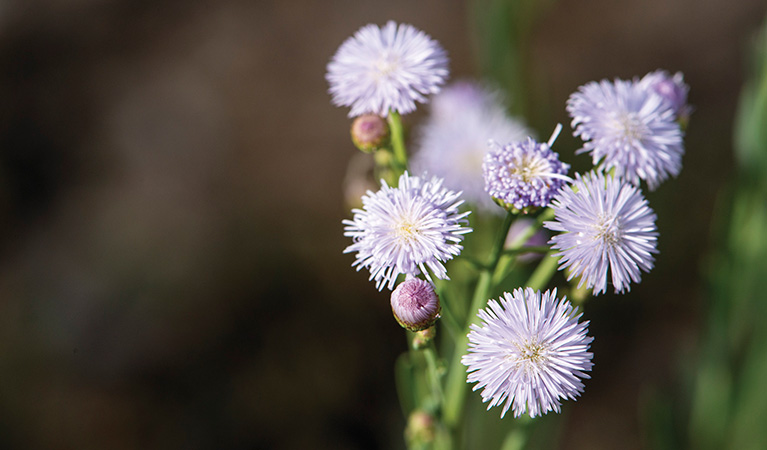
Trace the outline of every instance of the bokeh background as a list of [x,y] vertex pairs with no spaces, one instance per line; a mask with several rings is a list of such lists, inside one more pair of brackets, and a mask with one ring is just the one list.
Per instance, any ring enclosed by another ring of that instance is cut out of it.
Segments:
[[[396,402],[393,361],[406,348],[405,336],[390,316],[388,297],[351,268],[340,221],[350,215],[344,201],[344,174],[355,151],[348,137],[348,110],[332,107],[324,78],[325,65],[342,41],[363,25],[394,20],[411,23],[441,42],[450,55],[453,78],[478,77],[487,68],[480,59],[483,29],[474,5],[462,1],[154,0],[6,0],[0,4],[0,443],[2,449],[209,449],[401,448],[404,421]],[[519,35],[525,51],[519,59],[529,95],[519,101],[531,125],[547,136],[556,123],[568,124],[564,101],[580,84],[604,78],[630,78],[659,68],[684,72],[695,110],[688,130],[683,173],[648,196],[659,217],[660,253],[655,269],[626,296],[600,296],[587,304],[596,365],[583,397],[564,411],[561,448],[649,448],[647,411],[659,396],[685,402],[684,368],[699,347],[706,317],[705,266],[716,240],[711,228],[716,197],[733,174],[733,120],[751,39],[767,13],[764,1],[548,0]],[[564,160],[585,168],[588,157],[572,154],[577,145],[566,127],[559,147]],[[414,126],[423,113],[415,113],[406,122]]]

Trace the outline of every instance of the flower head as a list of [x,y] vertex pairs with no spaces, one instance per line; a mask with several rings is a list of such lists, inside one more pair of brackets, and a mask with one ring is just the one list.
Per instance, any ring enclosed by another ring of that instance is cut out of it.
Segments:
[[687,118],[691,112],[692,108],[687,103],[689,87],[684,81],[684,75],[679,71],[672,76],[662,69],[646,74],[639,82],[644,84],[665,99],[673,109],[676,115],[683,119]]
[[391,303],[392,311],[398,323],[403,327],[411,331],[420,331],[432,326],[439,317],[441,308],[439,299],[431,283],[421,279],[412,277],[407,279],[398,285],[391,295]]
[[620,179],[598,173],[591,173],[582,177],[577,175],[571,189],[563,188],[551,204],[555,214],[554,221],[544,223],[545,228],[562,233],[553,237],[549,242],[559,252],[556,256],[561,256],[560,269],[569,268],[568,281],[575,276],[580,276],[579,288],[585,283],[588,289],[593,287],[595,295],[606,291],[608,268],[616,294],[630,289],[629,282],[641,282],[641,271],[649,272],[653,268],[658,233],[655,224],[656,216],[638,188]]
[[676,121],[676,114],[669,101],[643,82],[618,80],[614,82],[605,81],[587,83],[569,97],[567,104],[567,110],[572,118],[575,136],[580,136],[584,141],[584,146],[575,153],[591,152],[593,162],[606,170],[615,169],[615,174],[623,177],[637,186],[640,179],[646,181],[652,191],[670,175],[677,176],[681,169],[681,159],[684,152],[680,125]]
[[351,106],[349,117],[370,113],[386,116],[390,110],[405,114],[414,111],[416,101],[424,103],[427,95],[437,93],[448,75],[446,53],[439,44],[424,33],[409,25],[390,21],[382,28],[372,24],[363,27],[341,45],[327,67],[326,79],[329,83],[334,105]]
[[581,380],[590,377],[584,372],[591,371],[593,354],[587,350],[594,338],[587,336],[588,322],[578,323],[581,314],[576,315],[572,305],[564,298],[556,299],[556,289],[542,293],[528,288],[524,290],[520,288],[510,294],[505,292],[500,301],[490,300],[487,308],[479,310],[478,316],[483,323],[471,326],[468,353],[462,357],[462,363],[467,366],[469,383],[477,383],[472,390],[483,389],[481,395],[484,402],[490,401],[488,408],[504,404],[501,417],[512,407],[515,418],[526,413],[533,417],[545,414],[550,411],[560,412],[561,399],[575,399],[583,390],[584,386]]
[[461,213],[457,208],[464,202],[459,199],[460,193],[443,188],[441,179],[435,177],[428,181],[405,173],[399,179],[398,187],[390,187],[382,179],[382,188],[377,192],[368,191],[362,198],[363,208],[353,210],[353,220],[344,220],[346,236],[353,238],[354,243],[345,249],[344,253],[357,252],[356,261],[352,264],[359,270],[364,267],[370,270],[370,280],[374,279],[379,290],[385,285],[392,290],[399,274],[415,276],[421,273],[431,281],[427,267],[438,279],[448,279],[444,263],[461,253],[463,236],[473,230],[465,226],[469,212]]
[[485,192],[482,174],[482,161],[488,150],[488,141],[511,142],[523,140],[529,135],[529,131],[519,122],[509,118],[498,95],[476,83],[464,81],[449,85],[433,97],[430,107],[430,115],[418,134],[417,149],[412,159],[412,167],[419,171],[425,171],[444,178],[446,183],[450,188],[463,191],[464,198],[485,210],[495,212],[502,212]]
[[539,143],[529,137],[526,141],[512,143],[502,146],[491,142],[491,151],[484,158],[483,167],[485,190],[490,196],[508,209],[526,211],[531,208],[543,207],[547,205],[560,187],[570,180],[566,175],[570,165],[561,162],[557,154],[550,147],[562,126],[558,126],[548,143]]

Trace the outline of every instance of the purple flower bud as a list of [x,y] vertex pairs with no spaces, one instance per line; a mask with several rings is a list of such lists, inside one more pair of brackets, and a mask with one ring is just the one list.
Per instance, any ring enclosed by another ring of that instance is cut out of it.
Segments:
[[369,153],[381,147],[386,143],[389,133],[388,125],[382,117],[372,114],[367,114],[357,117],[354,121],[351,128],[351,134],[352,140],[357,148],[364,152]]
[[411,331],[419,331],[427,328],[434,324],[439,317],[441,308],[438,297],[431,283],[424,280],[412,277],[407,279],[402,283],[392,292],[391,299],[392,310],[395,318],[401,326]]
[[684,81],[683,73],[678,72],[671,77],[666,71],[658,70],[644,76],[641,82],[652,89],[656,93],[665,99],[672,108],[677,116],[681,118],[686,118],[689,114],[691,109],[687,104],[687,99],[689,87]]

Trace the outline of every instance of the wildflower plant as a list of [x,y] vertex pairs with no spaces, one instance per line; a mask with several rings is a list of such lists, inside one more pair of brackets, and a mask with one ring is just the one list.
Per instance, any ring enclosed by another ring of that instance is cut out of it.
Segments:
[[[518,119],[509,119],[497,97],[475,82],[456,83],[432,98],[447,79],[447,55],[438,43],[410,25],[388,22],[383,28],[368,24],[341,45],[328,67],[329,90],[335,105],[351,107],[353,142],[372,159],[380,188],[369,190],[344,222],[344,235],[352,240],[344,252],[356,255],[352,267],[366,269],[377,290],[388,289],[394,318],[407,332],[411,349],[397,362],[396,378],[408,425],[404,435],[410,448],[456,448],[473,432],[463,428],[470,383],[488,407],[499,406],[503,418],[510,409],[515,418],[524,415],[534,418],[566,407],[563,402],[585,395],[593,358],[587,321],[581,320],[583,303],[592,295],[626,292],[654,267],[659,235],[655,214],[641,191],[643,181],[650,190],[681,171],[683,129],[689,119],[688,90],[682,75],[658,70],[630,81],[588,82],[571,95],[565,107],[572,117],[573,135],[585,141],[578,153],[590,152],[594,166],[588,172],[571,174],[553,145],[563,127],[556,125],[548,142],[536,141]],[[414,139],[417,149],[411,162],[401,116],[432,99],[427,118]],[[517,438],[530,424],[529,419],[510,428]],[[554,233],[548,242],[539,238],[545,228]],[[461,275],[451,281],[448,272]],[[555,277],[558,267],[566,276]]]

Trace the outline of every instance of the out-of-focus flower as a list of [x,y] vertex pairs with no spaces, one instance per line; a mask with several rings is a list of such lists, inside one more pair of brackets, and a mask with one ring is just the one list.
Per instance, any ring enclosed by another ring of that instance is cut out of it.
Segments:
[[593,287],[595,295],[606,291],[608,268],[615,293],[630,289],[629,282],[641,282],[641,271],[649,272],[653,266],[658,234],[655,227],[656,216],[639,189],[619,178],[593,172],[582,177],[578,175],[570,188],[563,188],[550,205],[555,213],[555,220],[543,223],[546,228],[563,233],[554,236],[549,242],[559,253],[554,256],[561,256],[560,269],[569,268],[568,281],[576,276],[581,278],[578,287],[585,283],[588,289]]
[[558,126],[548,143],[539,143],[529,137],[526,141],[507,144],[503,146],[493,143],[491,149],[484,158],[483,171],[486,192],[501,205],[510,210],[527,212],[529,209],[547,206],[559,188],[571,179],[566,174],[570,166],[560,161],[558,155],[550,148],[562,127]]
[[585,84],[569,97],[566,108],[571,117],[575,136],[580,136],[584,141],[584,146],[575,153],[590,152],[594,164],[607,171],[611,170],[637,186],[642,179],[646,181],[649,189],[654,190],[670,176],[677,176],[681,169],[681,161],[684,151],[682,139],[683,134],[671,103],[646,83],[616,79],[613,83],[606,80]]
[[461,190],[465,199],[487,211],[502,212],[485,192],[482,171],[482,162],[489,149],[487,141],[514,142],[523,140],[531,134],[522,123],[509,118],[498,95],[476,83],[462,81],[447,86],[438,94],[434,96],[430,104],[430,115],[418,134],[416,150],[411,163],[416,172],[424,171],[443,178],[446,185],[452,189]]
[[437,93],[448,75],[447,56],[443,48],[426,34],[410,25],[390,21],[382,28],[371,24],[363,27],[341,45],[327,67],[326,78],[330,85],[330,91],[334,105],[351,107],[349,117],[370,113],[386,117],[391,109],[403,115],[416,109],[415,101],[426,103],[426,95]]
[[444,263],[461,253],[463,235],[472,231],[466,219],[470,212],[460,212],[458,208],[464,201],[459,199],[460,193],[443,188],[441,179],[434,177],[429,181],[405,173],[399,178],[398,187],[389,187],[383,179],[381,189],[377,192],[368,191],[362,198],[363,208],[353,210],[353,220],[344,220],[345,228],[344,235],[353,238],[354,243],[345,249],[344,253],[357,252],[354,264],[358,269],[369,268],[371,280],[375,280],[379,291],[385,285],[392,290],[399,274],[415,276],[422,273],[431,282],[429,271],[438,279],[448,279]]
[[500,301],[490,300],[487,308],[479,310],[478,316],[483,323],[470,326],[468,353],[462,357],[462,363],[467,366],[469,383],[477,383],[472,390],[482,389],[481,395],[484,403],[489,401],[488,409],[505,403],[501,412],[501,418],[512,407],[515,418],[526,413],[533,417],[545,414],[550,411],[560,412],[561,399],[574,399],[583,392],[584,386],[581,380],[590,377],[584,372],[591,371],[593,354],[587,350],[594,338],[587,336],[588,322],[578,322],[581,314],[576,315],[572,305],[564,298],[556,299],[556,290],[542,292],[519,288],[511,294],[505,292]]
[[395,318],[400,325],[410,331],[421,331],[433,325],[439,317],[441,308],[439,299],[431,283],[422,279],[414,278],[409,278],[398,285],[391,295],[391,307]]
[[689,91],[689,87],[684,81],[684,77],[682,72],[678,72],[671,76],[666,71],[659,70],[646,74],[639,82],[644,84],[665,99],[671,106],[678,117],[683,120],[687,120],[692,110],[691,106],[687,105],[687,99]]

